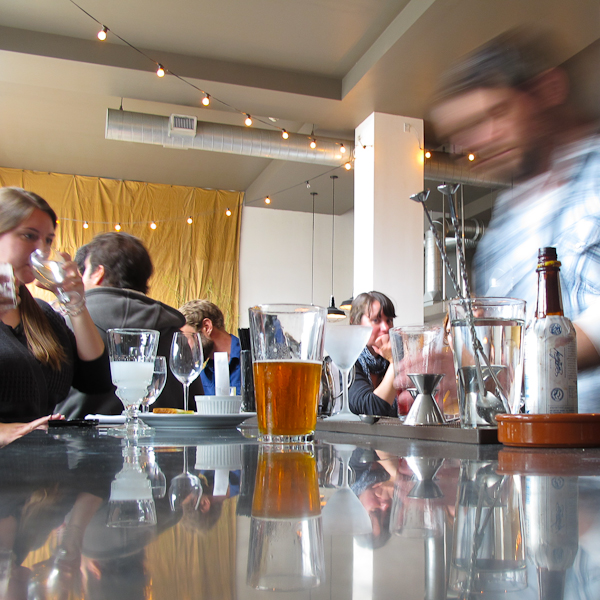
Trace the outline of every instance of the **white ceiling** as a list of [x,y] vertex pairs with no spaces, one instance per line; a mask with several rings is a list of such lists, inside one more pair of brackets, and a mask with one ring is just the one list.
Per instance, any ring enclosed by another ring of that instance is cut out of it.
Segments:
[[[534,23],[556,31],[561,63],[600,37],[600,0],[287,0],[170,0],[78,0],[78,4],[103,24],[155,60],[213,96],[210,108],[200,108],[201,93],[171,75],[157,79],[152,62],[111,35],[104,44],[95,39],[99,25],[68,0],[0,0],[0,166],[246,191],[246,202],[259,206],[267,193],[273,198],[273,208],[311,210],[311,191],[317,191],[316,211],[331,212],[331,168],[197,150],[184,151],[104,139],[106,109],[122,106],[127,110],[166,115],[173,113],[195,114],[201,120],[242,125],[242,116],[214,99],[268,122],[271,116],[279,127],[309,135],[314,125],[316,135],[353,140],[353,129],[374,111],[424,118],[438,76],[449,62],[509,27]],[[336,214],[353,207],[352,172],[337,169]]]

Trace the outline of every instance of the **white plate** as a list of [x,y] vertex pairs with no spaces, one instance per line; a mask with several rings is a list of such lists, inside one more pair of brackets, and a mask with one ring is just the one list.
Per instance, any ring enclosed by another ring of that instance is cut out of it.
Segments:
[[215,415],[183,414],[158,414],[150,413],[139,416],[147,425],[157,428],[201,429],[230,428],[234,427],[246,420],[257,415],[254,411],[233,414]]

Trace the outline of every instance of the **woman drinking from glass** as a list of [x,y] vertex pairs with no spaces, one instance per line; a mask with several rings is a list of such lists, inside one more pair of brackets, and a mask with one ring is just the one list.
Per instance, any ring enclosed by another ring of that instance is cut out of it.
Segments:
[[51,413],[58,402],[64,399],[72,386],[83,391],[107,391],[112,389],[108,357],[101,338],[86,308],[83,286],[76,264],[68,260],[62,265],[65,277],[61,284],[61,291],[75,300],[64,305],[63,309],[70,319],[72,330],[67,326],[64,318],[43,301],[34,299],[25,285],[35,281],[30,256],[36,250],[49,250],[55,238],[56,214],[44,199],[36,194],[14,187],[0,188],[0,263],[8,263],[13,269],[17,295],[16,302],[3,298],[0,303],[0,422],[28,422]]

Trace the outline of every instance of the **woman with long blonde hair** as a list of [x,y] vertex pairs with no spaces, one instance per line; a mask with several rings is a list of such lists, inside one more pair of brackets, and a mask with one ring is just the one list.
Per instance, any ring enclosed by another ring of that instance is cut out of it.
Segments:
[[64,318],[43,301],[34,299],[25,285],[34,282],[34,274],[29,255],[38,249],[47,250],[53,243],[57,219],[55,213],[45,200],[36,194],[16,187],[0,188],[0,263],[10,263],[13,269],[18,298],[16,305],[0,299],[0,422],[29,421],[52,413],[56,404],[65,398],[72,386],[83,391],[107,391],[112,389],[108,357],[102,340],[85,306],[83,284],[75,263],[68,259],[64,266],[66,277],[61,286],[66,293],[77,292],[71,296],[82,300],[65,307],[71,323],[72,331],[67,325]]

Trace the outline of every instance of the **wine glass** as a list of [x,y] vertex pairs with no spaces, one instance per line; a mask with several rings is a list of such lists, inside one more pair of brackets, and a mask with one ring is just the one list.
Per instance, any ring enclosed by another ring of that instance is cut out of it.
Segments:
[[372,533],[372,524],[368,512],[359,499],[350,487],[348,479],[349,463],[352,453],[357,447],[349,444],[334,444],[336,452],[342,463],[342,486],[331,495],[322,511],[324,533],[328,535],[338,535],[345,534],[354,536]]
[[340,411],[326,420],[335,421],[359,421],[361,417],[351,412],[349,407],[348,386],[349,373],[368,341],[372,332],[372,328],[368,326],[341,324],[334,324],[326,324],[325,349],[342,374],[342,407]]
[[172,479],[169,489],[169,499],[172,512],[173,511],[181,510],[186,502],[195,510],[197,509],[203,492],[199,477],[189,472],[187,466],[187,447],[183,446],[183,472]]
[[44,250],[38,249],[31,254],[30,259],[36,279],[55,294],[62,305],[75,305],[82,301],[82,296],[76,291],[65,292],[60,285],[66,280],[66,274],[64,268],[65,260],[61,254],[55,249]]
[[146,395],[143,399],[141,405],[141,413],[149,413],[149,405],[153,404],[163,391],[166,382],[167,374],[167,369],[166,358],[163,356],[156,356],[154,363],[154,368],[152,381],[147,391]]
[[116,394],[124,405],[126,418],[124,426],[110,430],[111,434],[129,436],[147,432],[148,428],[139,421],[137,408],[146,394],[152,379],[159,337],[159,332],[155,330],[131,329],[109,329],[107,335],[111,372],[113,384],[117,387]]
[[198,333],[192,333],[176,332],[173,336],[170,355],[170,369],[174,376],[183,384],[184,392],[184,410],[188,410],[189,385],[198,377],[202,368],[203,360],[203,354],[201,341]]

